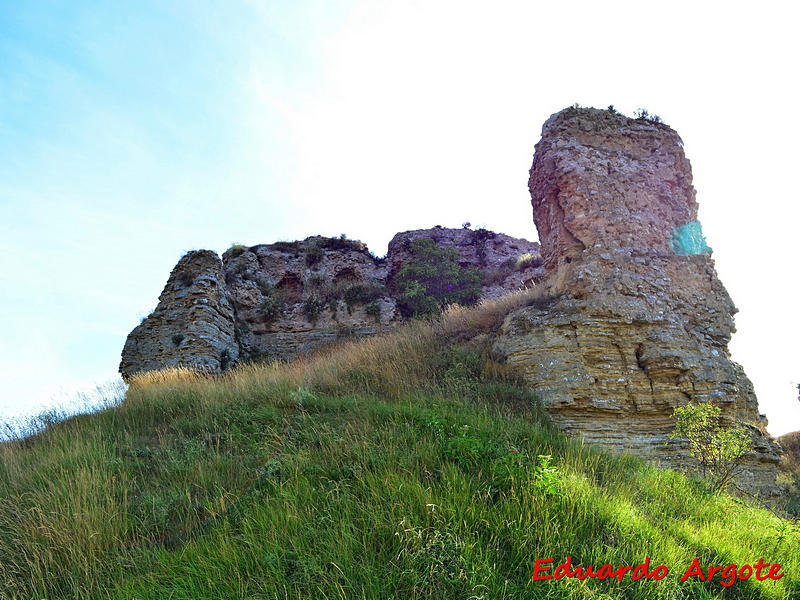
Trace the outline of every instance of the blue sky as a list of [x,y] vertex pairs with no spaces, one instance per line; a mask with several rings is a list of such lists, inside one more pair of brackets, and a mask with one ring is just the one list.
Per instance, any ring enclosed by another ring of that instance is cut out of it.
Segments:
[[474,2],[33,2],[0,3],[0,418],[34,410],[115,376],[124,337],[154,305],[170,270],[182,253],[195,247],[224,251],[233,241],[250,244],[344,232],[381,254],[396,230],[469,222],[535,240],[527,186],[527,170],[545,118],[573,102],[601,107],[611,104],[628,113],[644,105],[680,132],[694,169],[704,229],[722,278],[741,311],[732,352],[752,378],[774,433],[800,428],[800,407],[792,384],[800,379],[796,285],[798,197],[792,185],[800,128],[791,113],[797,97],[794,59],[799,55],[790,9],[780,3],[647,6],[632,2],[587,3]]

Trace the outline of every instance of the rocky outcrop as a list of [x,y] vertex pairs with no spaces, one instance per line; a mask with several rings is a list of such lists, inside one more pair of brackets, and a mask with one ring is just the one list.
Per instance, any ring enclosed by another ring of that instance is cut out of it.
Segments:
[[535,223],[539,231],[545,270],[542,298],[508,315],[493,349],[495,359],[522,374],[541,395],[555,422],[568,432],[613,449],[625,449],[671,466],[686,466],[689,462],[685,447],[667,437],[674,426],[671,410],[692,400],[713,402],[721,407],[725,419],[748,422],[756,449],[747,457],[746,472],[739,483],[766,494],[774,493],[779,449],[765,432],[766,419],[760,415],[752,386],[740,366],[729,360],[728,343],[734,328],[735,307],[716,274],[713,261],[700,233],[691,169],[677,133],[661,123],[629,118],[608,111],[570,108],[551,117],[544,125],[541,141],[537,145],[529,182]]
[[139,372],[169,367],[184,366],[207,372],[219,372],[238,360],[239,348],[234,333],[234,312],[225,283],[222,263],[216,253],[207,250],[191,251],[182,257],[171,273],[155,310],[130,333],[123,348],[120,371],[126,379]]
[[393,279],[410,257],[409,241],[422,237],[431,238],[443,247],[450,246],[457,248],[462,266],[478,266],[483,274],[482,294],[491,298],[517,289],[543,275],[538,244],[481,229],[477,230],[437,228],[398,233],[391,242],[386,258],[374,257],[363,243],[343,238],[310,237],[301,241],[231,247],[220,260],[212,251],[191,252],[181,259],[170,277],[156,310],[128,336],[119,370],[126,379],[134,373],[182,364],[217,373],[241,359],[291,359],[340,340],[371,335],[390,329],[403,320]]

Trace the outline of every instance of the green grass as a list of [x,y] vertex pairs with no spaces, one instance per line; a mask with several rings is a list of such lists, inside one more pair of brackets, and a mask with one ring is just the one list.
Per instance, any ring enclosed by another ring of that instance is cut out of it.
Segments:
[[[121,405],[54,424],[34,437],[0,445],[0,598],[150,598],[154,599],[251,598],[554,598],[594,599],[795,598],[800,596],[800,535],[791,523],[672,471],[659,471],[630,456],[615,457],[562,436],[550,426],[538,402],[518,381],[495,373],[481,345],[461,345],[456,341],[495,328],[511,304],[531,301],[522,297],[469,310],[453,310],[440,323],[413,323],[393,335],[356,342],[292,365],[249,365],[212,380],[181,371],[151,374],[134,381]],[[578,565],[635,565],[645,558],[671,568],[663,581],[531,580],[536,558],[569,557]],[[777,581],[737,581],[731,588],[678,579],[696,555],[703,564],[754,563],[758,558],[781,563],[785,576]]]

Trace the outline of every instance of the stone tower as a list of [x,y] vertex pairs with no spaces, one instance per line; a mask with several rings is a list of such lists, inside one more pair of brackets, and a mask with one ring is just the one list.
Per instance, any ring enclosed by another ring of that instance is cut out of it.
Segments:
[[631,119],[610,111],[570,108],[553,115],[544,125],[541,141],[537,145],[529,182],[535,223],[538,228],[545,270],[543,299],[508,315],[494,349],[495,357],[521,373],[539,391],[555,422],[567,431],[615,450],[625,449],[671,466],[685,466],[689,457],[680,443],[667,439],[674,426],[672,410],[692,400],[713,402],[722,408],[724,419],[749,423],[755,450],[750,454],[740,484],[767,494],[773,493],[779,449],[764,431],[766,420],[759,412],[753,387],[740,366],[730,360],[728,345],[733,330],[735,307],[716,274],[713,260],[701,234],[690,166],[677,133],[664,124],[643,119]]

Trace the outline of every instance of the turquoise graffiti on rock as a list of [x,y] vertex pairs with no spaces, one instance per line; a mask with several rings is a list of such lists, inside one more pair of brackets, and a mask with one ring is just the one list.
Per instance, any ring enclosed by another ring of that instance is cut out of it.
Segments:
[[711,254],[712,250],[707,244],[702,232],[702,228],[699,221],[693,221],[675,228],[671,233],[670,240],[672,248],[677,254],[684,255]]

